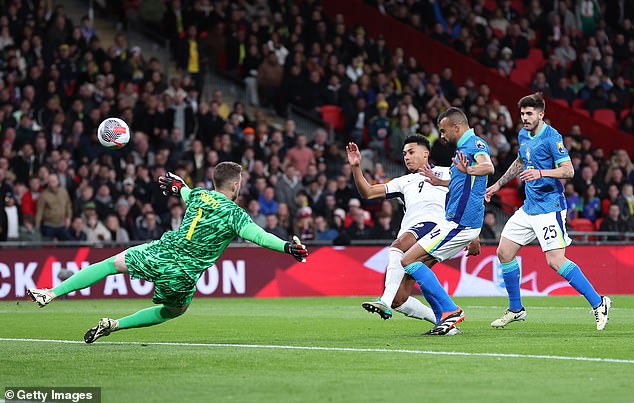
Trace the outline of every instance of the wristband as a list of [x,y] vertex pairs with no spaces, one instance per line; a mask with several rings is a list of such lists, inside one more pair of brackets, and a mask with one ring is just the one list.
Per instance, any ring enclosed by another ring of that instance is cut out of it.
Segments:
[[542,172],[543,171],[539,170],[540,176],[541,179],[543,177]]

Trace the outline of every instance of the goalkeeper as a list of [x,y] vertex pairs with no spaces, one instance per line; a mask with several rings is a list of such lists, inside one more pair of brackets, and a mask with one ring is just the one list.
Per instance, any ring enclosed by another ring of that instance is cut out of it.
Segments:
[[233,239],[237,236],[269,249],[290,254],[299,261],[303,261],[309,255],[306,247],[300,243],[288,242],[266,232],[252,221],[245,211],[234,202],[240,191],[242,166],[232,162],[222,162],[215,167],[213,178],[215,191],[187,187],[181,178],[170,173],[157,179],[165,195],[179,195],[185,200],[187,207],[183,220],[178,230],[164,233],[161,239],[145,244],[132,247],[112,257],[83,269],[51,290],[31,288],[27,291],[30,297],[42,307],[48,304],[55,298],[88,287],[110,275],[128,272],[133,279],[138,278],[153,282],[155,286],[152,301],[159,306],[143,309],[133,314],[119,319],[102,318],[97,325],[85,332],[84,341],[90,343],[115,331],[156,325],[182,315],[188,308],[196,289],[196,283],[206,269],[215,262]]

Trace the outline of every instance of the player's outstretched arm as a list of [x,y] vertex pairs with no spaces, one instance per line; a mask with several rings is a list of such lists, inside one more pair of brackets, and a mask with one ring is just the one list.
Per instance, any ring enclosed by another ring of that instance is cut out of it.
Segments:
[[165,176],[159,176],[158,180],[159,186],[165,196],[180,196],[186,201],[188,200],[191,189],[187,186],[182,178],[168,171]]
[[289,254],[300,262],[305,261],[308,255],[308,251],[305,245],[297,242],[298,240],[291,243],[287,241],[283,240],[272,234],[267,232],[256,224],[251,222],[242,228],[238,234],[242,238],[265,248]]
[[524,169],[524,165],[519,155],[516,159],[498,181],[488,188],[487,189],[485,195],[485,201],[490,202],[491,197],[505,185],[519,174]]
[[467,155],[457,150],[456,155],[452,160],[456,166],[457,169],[466,174],[476,176],[485,176],[492,175],[495,171],[492,163],[488,154],[484,153],[477,154],[475,157],[476,165],[469,165],[469,163]]
[[361,159],[361,155],[357,145],[351,141],[346,147],[346,151],[349,163],[350,163],[354,180],[360,195],[365,199],[372,199],[386,197],[386,190],[384,185],[380,184],[376,185],[372,185],[366,180],[360,167]]
[[543,170],[532,169],[523,171],[520,175],[520,179],[524,181],[528,182],[539,179],[543,177],[547,177],[559,179],[570,179],[574,177],[574,168],[571,161],[565,161],[560,163],[558,168],[552,169],[541,169]]

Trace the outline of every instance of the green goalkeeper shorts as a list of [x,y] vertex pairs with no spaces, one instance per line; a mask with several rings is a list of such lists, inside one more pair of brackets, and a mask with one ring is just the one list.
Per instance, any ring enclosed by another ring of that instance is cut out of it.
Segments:
[[148,243],[132,247],[126,250],[125,261],[129,273],[132,279],[141,279],[153,282],[155,286],[152,301],[156,304],[163,304],[167,306],[180,308],[189,305],[196,290],[196,282],[183,271],[173,255],[167,249],[159,239]]

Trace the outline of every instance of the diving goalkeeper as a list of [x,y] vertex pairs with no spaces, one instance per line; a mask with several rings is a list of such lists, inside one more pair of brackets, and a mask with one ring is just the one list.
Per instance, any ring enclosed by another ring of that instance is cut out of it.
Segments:
[[133,314],[119,319],[102,318],[97,325],[86,332],[83,339],[87,343],[92,343],[99,338],[120,330],[156,325],[182,315],[188,308],[196,289],[196,283],[206,269],[213,265],[232,240],[237,236],[269,249],[290,254],[299,261],[303,261],[309,255],[306,247],[300,243],[288,242],[266,232],[252,221],[245,211],[234,202],[240,191],[242,166],[232,162],[222,162],[215,167],[213,178],[215,191],[187,187],[181,178],[169,173],[157,179],[165,195],[180,195],[185,201],[187,208],[179,230],[166,232],[159,240],[132,247],[114,256],[85,268],[51,290],[31,288],[27,291],[32,300],[44,307],[55,298],[90,286],[110,275],[128,272],[133,280],[137,278],[153,282],[155,286],[152,301],[159,306],[143,309]]

